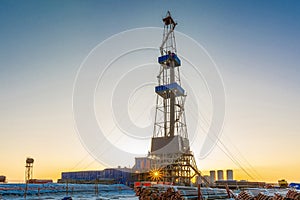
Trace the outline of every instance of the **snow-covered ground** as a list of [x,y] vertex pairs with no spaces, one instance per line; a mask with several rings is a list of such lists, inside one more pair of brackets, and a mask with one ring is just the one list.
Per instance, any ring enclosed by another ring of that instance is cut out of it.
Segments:
[[90,199],[95,200],[107,199],[132,200],[136,200],[138,199],[135,195],[134,191],[130,188],[124,185],[120,184],[109,185],[105,185],[97,184],[99,185],[87,184],[59,184],[53,183],[49,184],[29,184],[26,192],[26,184],[0,184],[0,200],[11,199],[17,200],[20,199],[24,200],[26,195],[26,199],[38,200],[42,200],[51,199],[60,200],[67,196],[71,197],[75,200],[77,199],[84,200]]

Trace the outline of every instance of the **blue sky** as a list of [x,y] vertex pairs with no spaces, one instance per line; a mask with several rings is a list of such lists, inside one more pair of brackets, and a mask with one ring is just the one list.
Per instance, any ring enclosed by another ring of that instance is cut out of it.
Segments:
[[[72,97],[73,83],[81,62],[96,45],[113,35],[132,28],[149,27],[162,27],[161,19],[169,9],[178,23],[177,30],[188,35],[203,45],[217,63],[225,85],[227,101],[226,118],[222,139],[230,147],[233,143],[248,161],[264,174],[267,167],[274,167],[274,172],[282,166],[272,157],[276,151],[281,163],[287,163],[293,169],[299,167],[300,162],[293,159],[300,150],[297,143],[300,139],[299,133],[300,95],[300,63],[299,58],[300,46],[300,5],[299,1],[223,1],[219,0],[211,1],[64,1],[8,1],[0,0],[0,111],[0,139],[5,143],[0,150],[0,158],[8,162],[0,167],[0,174],[6,174],[9,179],[22,180],[25,156],[33,156],[38,160],[36,174],[42,177],[47,176],[57,178],[62,170],[70,170],[102,167],[89,157],[80,142],[75,131],[72,110]],[[209,157],[201,161],[200,168],[207,170],[213,168],[236,168],[217,147]],[[266,175],[265,179],[269,180],[287,178],[300,181],[299,172],[296,178],[282,172],[271,178]],[[232,149],[237,157],[241,155],[233,147]],[[86,164],[78,163],[82,158]],[[13,171],[9,166],[15,166]]]

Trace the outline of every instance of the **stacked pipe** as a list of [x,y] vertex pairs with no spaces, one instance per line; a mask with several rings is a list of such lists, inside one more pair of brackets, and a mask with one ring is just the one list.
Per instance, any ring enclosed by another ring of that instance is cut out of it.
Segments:
[[296,191],[292,190],[289,190],[286,195],[285,197],[280,195],[281,194],[275,194],[275,196],[270,196],[260,193],[256,196],[253,196],[248,193],[249,192],[243,191],[240,193],[239,194],[236,199],[239,200],[300,200],[300,193]]
[[136,195],[137,196],[139,197],[139,200],[149,200],[153,199],[160,200],[182,200],[184,199],[179,192],[180,191],[175,192],[173,188],[168,188],[166,191],[162,192],[164,191],[153,190],[153,188],[143,188],[139,187],[135,189]]
[[295,200],[300,200],[300,193],[292,190],[289,190],[287,194],[286,193],[286,198],[292,199]]
[[241,191],[237,197],[238,200],[252,200],[253,198],[248,192],[244,191],[242,191],[242,193]]

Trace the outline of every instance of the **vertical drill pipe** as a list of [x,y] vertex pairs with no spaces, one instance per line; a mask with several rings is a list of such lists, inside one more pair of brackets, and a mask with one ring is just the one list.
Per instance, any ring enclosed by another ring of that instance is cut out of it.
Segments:
[[[175,96],[173,92],[171,90],[170,95],[170,136],[173,137],[174,135],[175,119]],[[171,84],[175,82],[175,75],[174,68],[175,64],[173,59],[171,62],[170,71],[170,82]]]

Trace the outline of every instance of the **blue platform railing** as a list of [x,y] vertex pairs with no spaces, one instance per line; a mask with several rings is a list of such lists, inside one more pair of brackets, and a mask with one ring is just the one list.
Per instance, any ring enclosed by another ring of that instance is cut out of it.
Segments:
[[173,92],[175,96],[183,96],[185,94],[185,90],[179,85],[175,82],[170,84],[157,86],[155,88],[155,92],[164,98],[170,98],[170,92]]
[[158,57],[158,63],[163,64],[161,65],[165,65],[169,67],[170,67],[171,61],[174,61],[175,66],[174,67],[182,66],[181,65],[181,61],[175,53],[170,53],[172,54],[169,54]]

